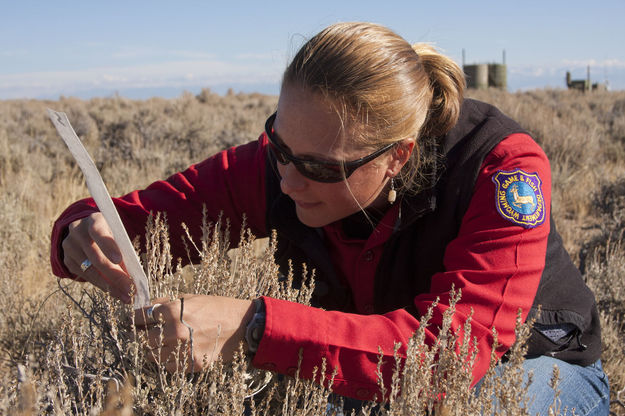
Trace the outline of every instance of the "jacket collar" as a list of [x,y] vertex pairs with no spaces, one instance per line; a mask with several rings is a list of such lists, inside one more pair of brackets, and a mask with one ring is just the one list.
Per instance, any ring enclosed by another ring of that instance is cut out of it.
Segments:
[[485,112],[477,105],[477,101],[470,99],[465,99],[462,104],[458,121],[454,127],[444,136],[432,140],[430,145],[425,147],[422,151],[431,152],[435,155],[432,164],[428,168],[421,190],[415,194],[406,194],[401,199],[401,214],[396,228],[400,229],[410,225],[425,215],[435,210],[437,206],[437,186],[450,163],[454,163],[457,145],[485,120]]

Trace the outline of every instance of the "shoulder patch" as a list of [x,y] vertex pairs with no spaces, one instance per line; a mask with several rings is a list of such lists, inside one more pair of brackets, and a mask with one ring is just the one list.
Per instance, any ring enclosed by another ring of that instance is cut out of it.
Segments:
[[545,219],[545,203],[541,188],[542,183],[537,173],[529,174],[519,169],[512,171],[499,171],[493,175],[492,179],[496,186],[495,198],[496,198],[495,204],[498,211],[502,217],[516,224],[526,228],[534,228],[544,223]]

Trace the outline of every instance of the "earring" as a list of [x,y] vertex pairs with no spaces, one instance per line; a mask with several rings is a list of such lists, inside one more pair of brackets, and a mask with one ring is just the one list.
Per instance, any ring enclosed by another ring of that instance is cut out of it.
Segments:
[[395,202],[397,194],[394,185],[394,178],[391,177],[391,189],[390,189],[388,194],[388,198],[387,198],[389,203],[392,204]]

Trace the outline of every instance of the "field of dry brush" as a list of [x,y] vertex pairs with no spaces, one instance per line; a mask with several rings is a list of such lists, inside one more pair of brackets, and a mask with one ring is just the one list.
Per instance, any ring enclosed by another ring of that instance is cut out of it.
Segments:
[[[249,377],[264,380],[265,375],[251,373],[243,356],[234,368],[216,366],[195,377],[168,374],[144,362],[138,338],[128,333],[124,307],[75,283],[57,281],[49,267],[49,239],[52,223],[68,204],[88,194],[81,173],[47,117],[46,107],[65,112],[96,162],[112,195],[119,195],[165,177],[224,148],[257,139],[266,117],[275,109],[277,97],[254,94],[215,95],[206,89],[196,96],[187,93],[175,99],[129,100],[118,96],[84,101],[68,97],[53,101],[20,100],[0,101],[0,392],[0,414],[224,414],[243,414],[243,398],[249,394]],[[596,294],[601,310],[604,338],[603,364],[612,384],[612,412],[625,416],[625,248],[622,235],[625,224],[625,92],[599,92],[585,95],[576,91],[538,90],[513,94],[500,91],[469,92],[472,97],[493,103],[531,132],[550,158],[553,175],[553,212],[564,243]],[[152,278],[159,279],[159,293],[172,295],[187,290],[246,297],[262,292],[306,302],[308,293],[291,291],[273,280],[275,272],[271,259],[271,245],[260,251],[249,236],[239,254],[228,252],[222,237],[215,235],[202,247],[207,263],[192,270],[177,270],[167,257],[167,239],[153,239],[151,258],[144,258]],[[295,380],[274,380],[264,393],[266,397],[251,414],[320,414],[329,404],[324,390]],[[440,388],[448,393],[450,414],[470,414],[489,400],[477,403],[462,391],[467,379],[460,374],[456,380]],[[407,414],[418,405],[398,398],[382,414]],[[252,289],[240,290],[250,274],[267,278]],[[157,223],[153,235],[165,235]],[[500,414],[523,414],[521,408]]]

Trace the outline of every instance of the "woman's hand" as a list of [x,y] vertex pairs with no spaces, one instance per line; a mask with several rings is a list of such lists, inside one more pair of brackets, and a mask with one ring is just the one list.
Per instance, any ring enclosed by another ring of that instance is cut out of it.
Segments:
[[[152,319],[146,315],[147,308],[135,310],[135,325],[140,328],[145,328],[153,360],[164,364],[166,369],[171,372],[181,369],[186,364],[185,371],[198,371],[205,365],[215,361],[220,354],[225,361],[231,361],[239,345],[244,339],[247,322],[251,320],[254,312],[253,301],[223,297],[203,295],[184,295],[184,309],[181,323],[181,300],[155,299]],[[193,329],[193,359],[192,368],[188,368],[191,349],[190,344],[190,331],[186,324]],[[162,327],[157,325],[160,320]]]
[[64,262],[69,271],[77,276],[82,278],[99,288],[126,303],[131,303],[130,293],[135,290],[132,279],[124,269],[121,253],[113,238],[112,233],[102,214],[97,212],[87,217],[74,221],[68,226],[68,234],[62,243]]

